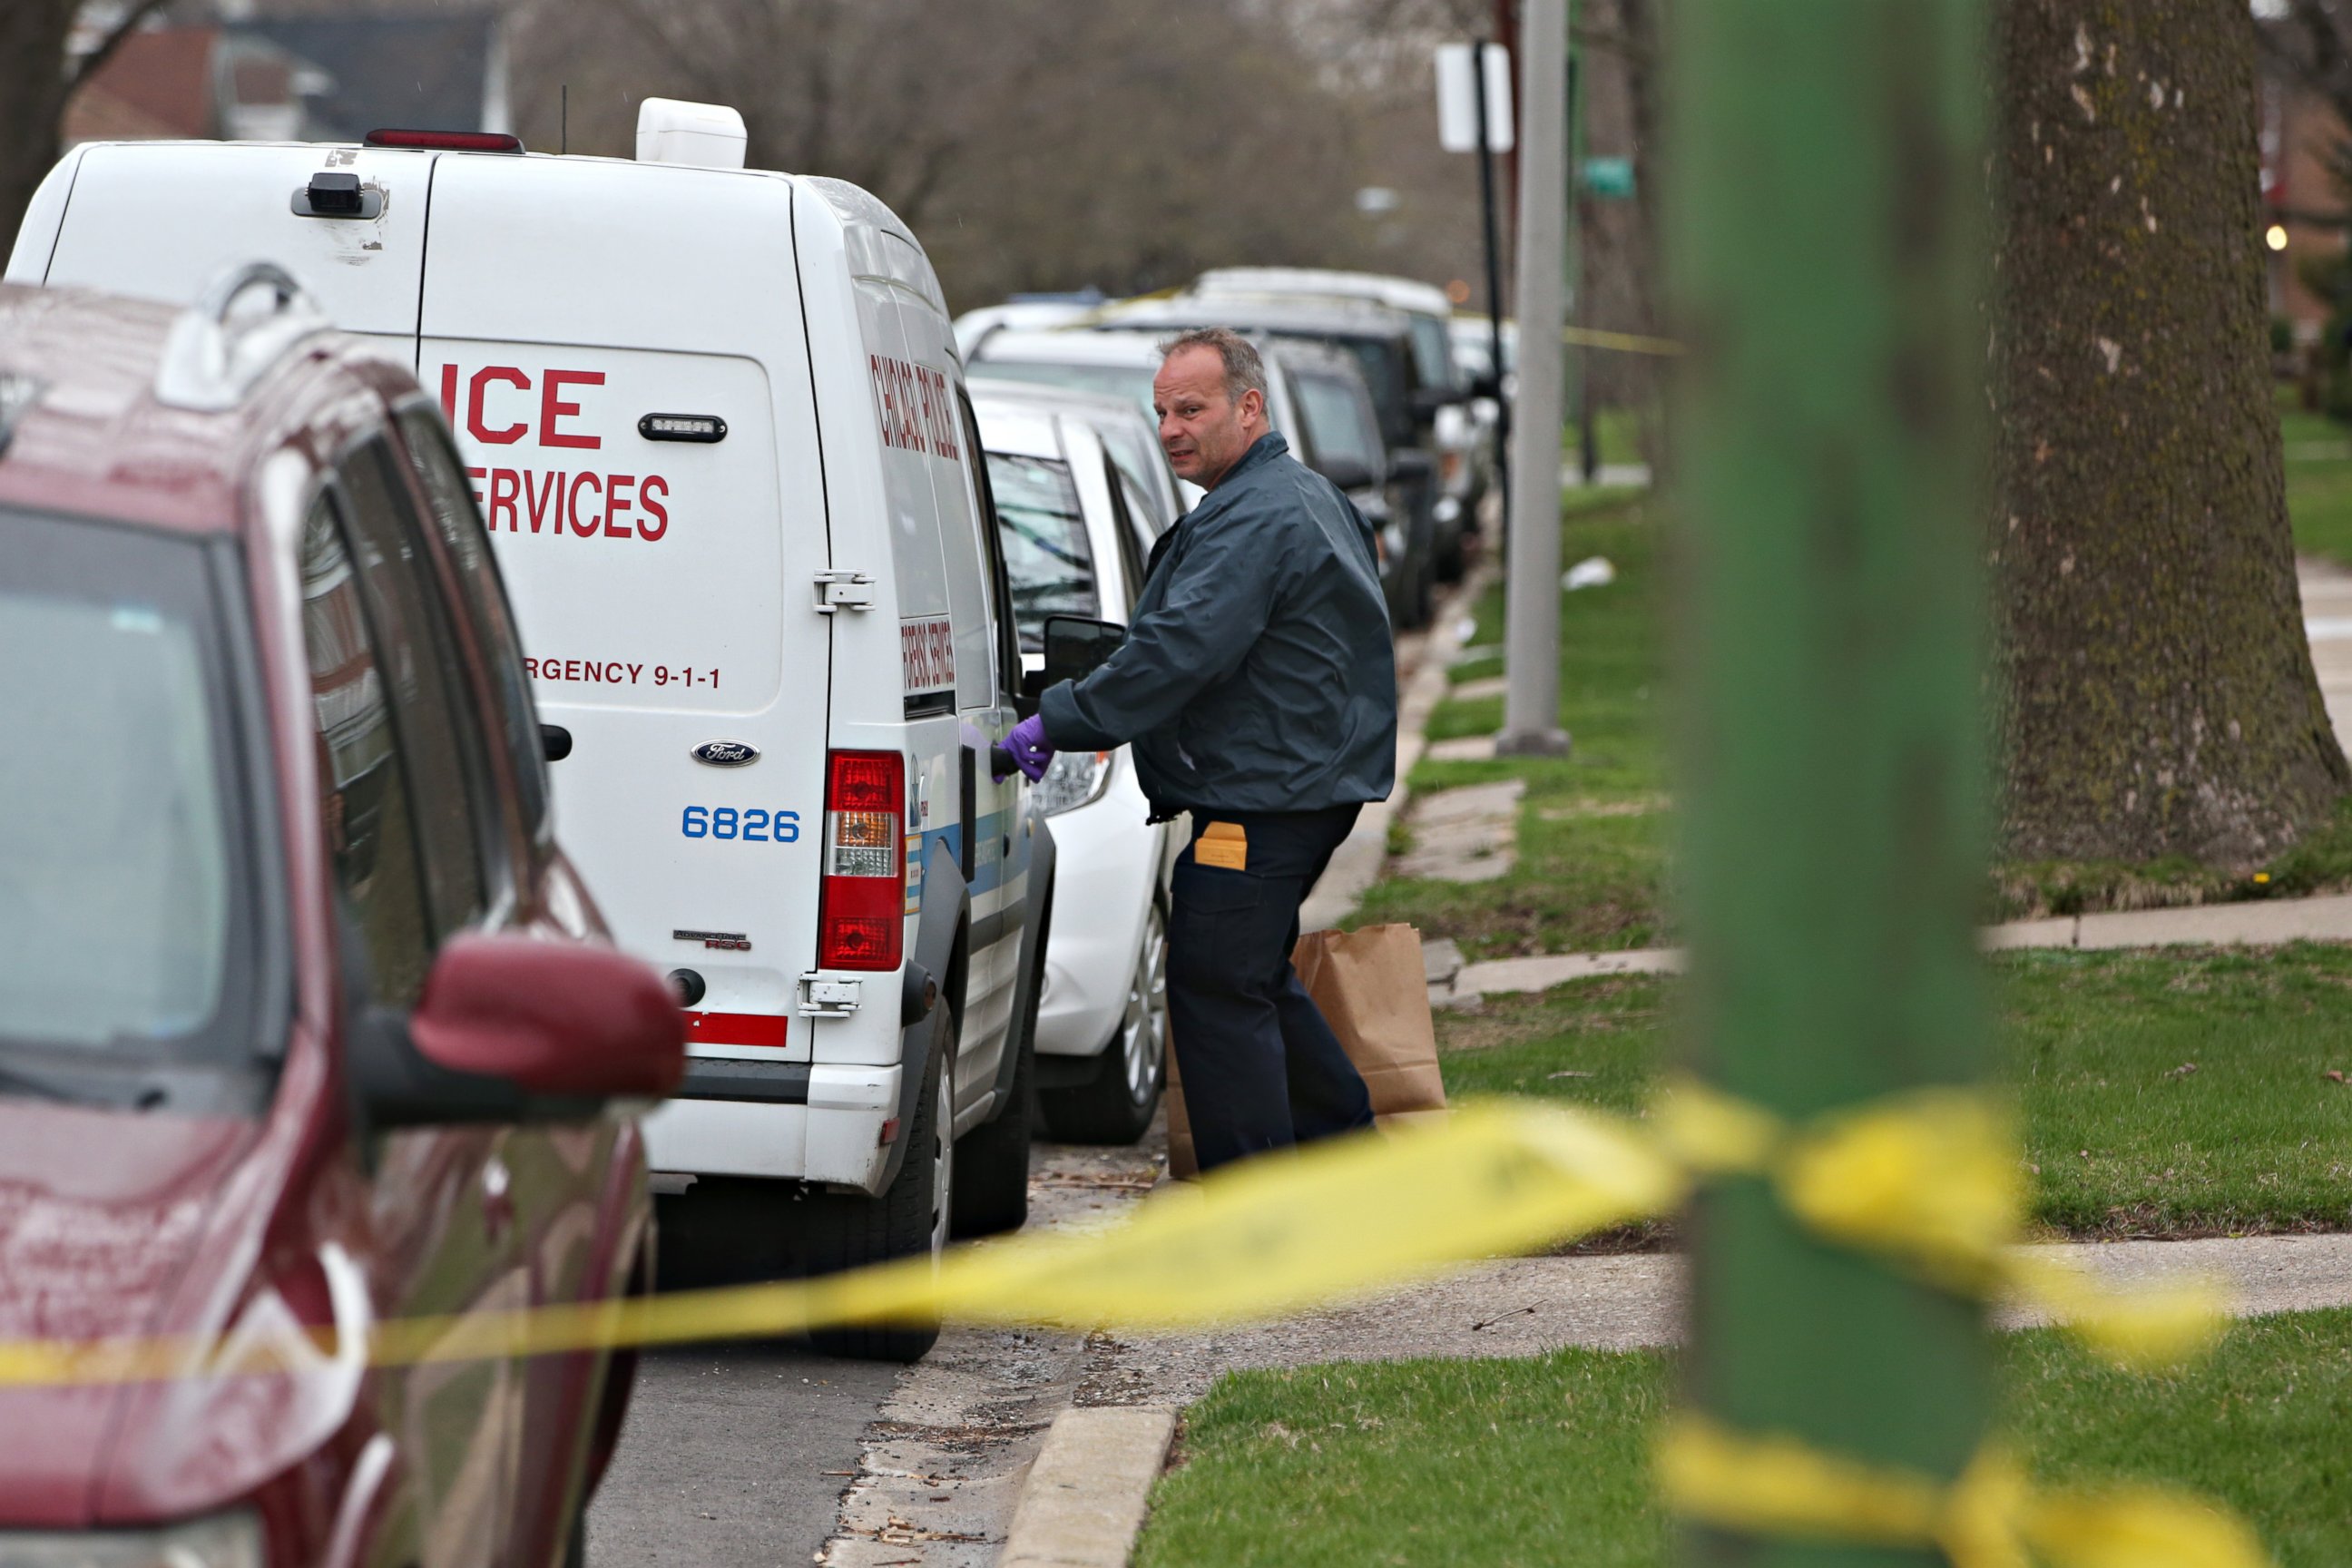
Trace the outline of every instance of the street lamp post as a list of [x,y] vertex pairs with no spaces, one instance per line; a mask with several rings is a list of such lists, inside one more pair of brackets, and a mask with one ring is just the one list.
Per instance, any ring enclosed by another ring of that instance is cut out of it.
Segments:
[[1559,655],[1564,300],[1563,276],[1566,249],[1568,0],[1526,0],[1520,24],[1521,117],[1517,298],[1517,361],[1507,552],[1506,721],[1496,745],[1500,754],[1565,755],[1571,742],[1559,723]]

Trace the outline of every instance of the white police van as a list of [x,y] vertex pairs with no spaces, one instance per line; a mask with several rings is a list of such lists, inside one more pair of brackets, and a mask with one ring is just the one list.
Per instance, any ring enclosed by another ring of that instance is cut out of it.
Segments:
[[[640,114],[637,161],[525,154],[510,136],[378,132],[363,144],[90,143],[73,149],[37,193],[5,276],[185,301],[228,264],[267,258],[292,271],[341,326],[378,338],[436,394],[469,471],[515,606],[549,739],[563,837],[623,945],[673,973],[692,1022],[688,1080],[646,1126],[655,1171],[699,1177],[675,1231],[723,1217],[721,1244],[747,1271],[821,1270],[1019,1225],[1025,1215],[1030,1057],[1054,876],[1053,843],[1018,774],[994,779],[990,749],[1014,722],[1023,673],[985,471],[939,283],[921,247],[883,203],[842,182],[744,169],[741,120],[730,110],[649,100]],[[919,1354],[927,1332],[845,1334],[843,1349]]]

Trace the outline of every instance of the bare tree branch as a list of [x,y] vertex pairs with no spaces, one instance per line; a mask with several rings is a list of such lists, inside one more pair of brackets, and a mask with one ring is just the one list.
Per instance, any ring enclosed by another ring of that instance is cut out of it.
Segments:
[[68,97],[100,71],[131,36],[138,30],[146,19],[161,8],[167,0],[135,0],[130,9],[96,47],[84,56],[70,74],[67,89]]

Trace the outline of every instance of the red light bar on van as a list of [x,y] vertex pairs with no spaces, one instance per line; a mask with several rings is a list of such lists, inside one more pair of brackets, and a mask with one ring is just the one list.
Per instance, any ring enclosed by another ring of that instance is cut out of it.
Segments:
[[375,129],[365,133],[364,144],[372,147],[418,150],[436,150],[517,154],[526,151],[520,138],[509,133],[399,129]]
[[876,971],[898,969],[903,953],[905,859],[904,854],[905,763],[901,753],[835,751],[829,754],[821,889],[818,964],[823,968]]

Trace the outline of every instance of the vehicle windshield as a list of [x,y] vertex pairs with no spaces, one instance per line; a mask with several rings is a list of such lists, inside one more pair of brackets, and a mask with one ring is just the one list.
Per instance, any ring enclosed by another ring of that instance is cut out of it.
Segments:
[[1308,373],[1295,377],[1296,397],[1309,444],[1320,463],[1348,458],[1359,464],[1377,482],[1384,465],[1377,430],[1368,422],[1366,409],[1352,387],[1334,375]]
[[9,1066],[38,1059],[67,1069],[142,1064],[232,1065],[250,1060],[254,982],[253,889],[243,863],[250,804],[239,785],[220,616],[203,545],[141,531],[0,512],[0,1093],[10,1089]]
[[1345,350],[1357,359],[1366,384],[1380,416],[1383,433],[1391,445],[1412,445],[1417,423],[1412,406],[1403,357],[1399,342],[1386,339],[1353,337],[1326,340]]
[[1009,359],[1000,360],[982,357],[972,365],[971,374],[977,377],[1007,379],[1117,396],[1132,401],[1154,420],[1152,385],[1156,371],[1143,365],[1123,366]]
[[1099,619],[1102,609],[1097,574],[1078,497],[1066,462],[991,451],[988,461],[1021,648],[1025,652],[1042,653],[1045,619],[1055,614]]
[[1451,389],[1455,384],[1450,330],[1446,321],[1437,316],[1416,314],[1411,317],[1412,344],[1419,383],[1423,385]]

